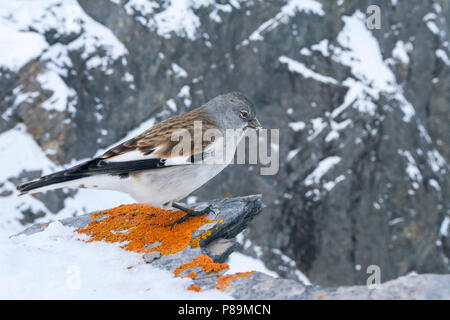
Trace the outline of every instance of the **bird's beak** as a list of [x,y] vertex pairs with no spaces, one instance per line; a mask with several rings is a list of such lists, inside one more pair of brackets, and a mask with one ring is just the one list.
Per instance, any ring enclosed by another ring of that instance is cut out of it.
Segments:
[[262,127],[259,121],[255,118],[251,120],[248,123],[248,127],[255,129],[261,129]]

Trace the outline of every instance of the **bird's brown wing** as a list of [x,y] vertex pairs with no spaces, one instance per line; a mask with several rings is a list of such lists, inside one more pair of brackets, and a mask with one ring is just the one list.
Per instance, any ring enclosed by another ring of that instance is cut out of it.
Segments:
[[[188,113],[170,118],[156,125],[139,135],[109,150],[99,157],[82,163],[71,168],[54,173],[40,178],[40,179],[23,184],[17,187],[19,191],[23,194],[36,189],[58,183],[63,183],[82,178],[105,174],[124,178],[128,177],[131,172],[166,168],[176,165],[189,165],[204,159],[204,152],[214,141],[202,141],[202,150],[197,154],[194,149],[194,121],[201,121],[202,127],[202,137],[205,130],[217,128],[216,124],[202,113],[200,109],[196,109]],[[172,157],[171,153],[174,146],[181,142],[176,140],[172,141],[172,133],[180,129],[184,129],[189,132],[191,140],[191,146],[190,150],[183,150],[184,153],[182,158],[183,162],[176,162]]]
[[[179,130],[187,130],[191,138],[191,154],[188,156],[194,155],[194,121],[201,121],[202,129],[202,134],[207,130],[217,128],[216,124],[210,119],[204,115],[200,108],[188,113],[172,117],[155,125],[149,129],[135,137],[120,144],[112,148],[99,157],[103,161],[121,161],[120,158],[125,159],[127,154],[133,152],[137,159],[145,157],[167,159],[171,158],[172,147],[181,142],[171,138],[173,133]],[[212,142],[202,140],[202,153]]]

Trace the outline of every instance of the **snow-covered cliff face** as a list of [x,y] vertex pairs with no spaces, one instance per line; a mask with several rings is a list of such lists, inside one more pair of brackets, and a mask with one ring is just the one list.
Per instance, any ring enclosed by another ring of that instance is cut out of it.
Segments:
[[[259,176],[255,167],[233,165],[195,194],[201,200],[260,192],[269,208],[255,220],[242,248],[259,256],[280,275],[296,279],[300,269],[314,284],[331,285],[366,283],[368,265],[379,265],[383,281],[411,272],[448,272],[450,252],[449,226],[450,90],[450,9],[447,1],[348,1],[290,0],[286,1],[150,0],[36,0],[31,1],[5,1],[0,12],[0,178],[1,234],[6,236],[22,229],[20,225],[78,214],[133,201],[127,196],[111,192],[87,191],[60,191],[18,198],[14,186],[19,182],[81,161],[169,116],[197,106],[220,93],[238,89],[254,100],[261,121],[266,128],[280,128],[280,145],[273,145],[280,153],[280,170],[277,176]],[[381,7],[381,30],[367,30],[365,20],[366,7],[375,3]]]

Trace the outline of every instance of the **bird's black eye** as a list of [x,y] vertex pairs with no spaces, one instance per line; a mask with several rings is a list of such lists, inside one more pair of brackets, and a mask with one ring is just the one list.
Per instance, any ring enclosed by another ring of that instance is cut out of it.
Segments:
[[248,117],[248,112],[246,110],[242,110],[240,113],[240,115],[243,119],[247,119]]

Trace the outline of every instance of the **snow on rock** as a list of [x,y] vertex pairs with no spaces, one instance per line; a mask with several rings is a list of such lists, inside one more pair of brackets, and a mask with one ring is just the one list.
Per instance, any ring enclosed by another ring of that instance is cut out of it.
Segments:
[[[158,3],[154,1],[144,0],[131,0],[126,2],[124,8],[129,15],[140,14],[146,16],[144,15],[152,14],[155,10],[159,8],[159,4]],[[111,0],[111,2],[113,2],[117,4],[120,4],[120,0]]]
[[48,99],[42,104],[42,108],[49,110],[54,110],[60,112],[62,112],[66,110],[73,114],[76,112],[75,104],[77,95],[74,89],[69,88],[57,73],[52,71],[48,71],[44,73],[39,75],[38,75],[37,79],[40,83],[43,90],[49,90],[53,92],[52,96]]
[[288,153],[286,157],[286,161],[289,162],[291,160],[300,152],[301,148],[296,148],[298,149],[290,150]]
[[[223,22],[218,12],[223,12],[228,13],[232,11],[233,7],[240,8],[239,1],[234,1],[234,5],[230,4],[222,4],[218,3],[214,0],[171,0],[165,1],[162,6],[158,2],[149,0],[133,0],[125,2],[124,7],[125,11],[136,19],[141,24],[154,31],[160,36],[169,39],[173,33],[180,37],[185,37],[194,41],[197,37],[197,30],[201,24],[200,19],[193,11],[203,7],[212,7],[212,11],[209,15],[210,19],[218,23]],[[120,0],[109,0],[115,3],[121,5]]]
[[442,222],[440,228],[440,235],[446,237],[450,236],[449,235],[450,229],[450,217],[448,216],[446,216]]
[[229,260],[227,262],[231,268],[224,275],[233,274],[239,272],[248,272],[250,268],[255,271],[261,272],[271,276],[277,278],[279,277],[277,273],[268,269],[263,262],[259,259],[254,258],[243,254],[239,252],[234,252],[229,256]]
[[[394,75],[383,59],[380,48],[377,41],[365,25],[365,15],[358,11],[351,16],[346,16],[342,18],[344,22],[344,26],[336,39],[342,48],[334,47],[332,56],[334,60],[350,67],[354,76],[359,80],[359,83],[348,79],[344,82],[350,89],[348,93],[358,98],[353,108],[374,115],[376,107],[371,100],[365,98],[369,96],[376,100],[379,98],[380,93],[391,95],[398,101],[401,110],[404,114],[403,120],[408,123],[415,114],[414,107],[404,96],[402,87],[397,83]],[[357,88],[351,88],[354,84]]]
[[446,65],[450,66],[450,60],[446,52],[442,49],[437,49],[435,52],[436,56],[442,60]]
[[186,85],[184,85],[180,90],[177,96],[177,97],[182,98],[185,105],[185,106],[189,108],[191,106],[192,102],[190,94],[190,86]]
[[50,213],[43,203],[32,197],[28,199],[24,199],[25,197],[19,198],[14,184],[8,178],[18,176],[23,170],[41,170],[45,173],[51,173],[55,168],[52,162],[48,159],[34,140],[31,135],[27,133],[24,125],[20,124],[14,128],[0,134],[0,154],[3,154],[0,158],[0,181],[3,183],[0,186],[0,192],[9,194],[9,196],[0,197],[0,206],[2,210],[0,217],[0,238],[6,237],[18,231],[23,227],[19,224],[17,211],[21,209],[32,209],[36,212],[40,211],[46,213]]
[[318,43],[311,46],[311,50],[315,51],[319,51],[323,56],[328,57],[330,54],[328,47],[329,49],[329,43],[328,39],[323,39]]
[[430,164],[431,168],[434,172],[440,172],[440,170],[446,168],[447,164],[445,160],[441,154],[435,149],[432,150],[427,152],[428,163]]
[[330,119],[331,130],[330,131],[325,138],[325,142],[330,142],[340,137],[340,135],[339,131],[340,131],[346,128],[352,124],[352,120],[350,119],[343,120],[342,122],[338,122],[333,119]]
[[303,130],[306,126],[306,125],[303,121],[299,121],[297,122],[291,122],[287,125],[294,131],[297,132]]
[[176,112],[177,110],[177,106],[174,100],[175,99],[170,99],[166,101],[166,104],[172,112]]
[[281,56],[280,58],[279,56],[279,61],[284,64],[287,64],[288,68],[291,72],[295,72],[301,74],[305,79],[311,78],[314,80],[325,83],[337,84],[338,82],[334,78],[327,76],[322,75],[308,68],[302,63],[292,59],[285,56]]
[[28,32],[16,30],[14,27],[8,26],[2,18],[4,17],[0,15],[0,42],[2,45],[2,49],[0,53],[0,68],[5,68],[14,71],[18,71],[24,64],[37,57],[48,47],[48,45],[43,36],[34,32]]
[[337,38],[337,40],[343,49],[336,47],[333,53],[333,58],[337,61],[352,68],[352,72],[359,80],[371,85],[377,90],[392,91],[392,86],[395,82],[395,78],[392,72],[384,62],[381,53],[378,43],[369,30],[365,27],[365,16],[358,10],[353,16],[343,16],[344,26]]
[[311,285],[311,283],[307,276],[297,268],[297,264],[295,261],[278,249],[271,249],[272,253],[273,253],[279,256],[285,265],[289,265],[290,267],[294,268],[295,272],[294,272],[296,277],[298,281],[305,285]]
[[[3,3],[0,15],[0,40],[6,47],[0,55],[0,66],[13,71],[17,71],[25,64],[33,59],[39,58],[45,66],[44,71],[36,77],[43,90],[51,91],[50,97],[42,103],[41,107],[48,111],[67,112],[73,115],[76,111],[75,106],[78,100],[77,93],[65,83],[64,78],[68,76],[68,70],[73,67],[69,52],[74,51],[81,51],[81,57],[86,60],[87,69],[99,68],[105,72],[112,72],[109,68],[114,61],[126,55],[127,51],[123,44],[119,41],[110,30],[87,15],[80,6],[76,0],[37,0],[31,1],[18,0]],[[8,119],[14,108],[22,102],[30,102],[39,95],[32,92],[24,92],[23,88],[19,87],[21,100],[17,95],[13,106],[8,109],[1,117]],[[48,43],[45,37],[50,30],[53,37],[77,36],[67,44],[55,43]],[[103,49],[101,55],[97,54],[99,48]]]
[[410,60],[409,57],[408,53],[412,51],[413,47],[411,43],[404,43],[404,42],[400,40],[398,41],[397,41],[395,46],[392,52],[392,56],[403,64],[408,64]]
[[345,180],[345,176],[343,175],[339,175],[335,180],[326,182],[323,185],[323,186],[327,191],[331,191],[338,183]]
[[416,162],[410,152],[406,150],[398,150],[398,153],[403,156],[407,159],[407,163],[406,172],[410,179],[414,181],[421,182],[422,180],[422,175],[420,171]]
[[434,179],[430,179],[428,182],[430,186],[434,188],[437,191],[441,191],[441,189],[439,183]]
[[8,107],[1,115],[4,120],[10,120],[10,118],[14,110],[22,103],[32,103],[36,97],[37,98],[40,94],[40,93],[36,91],[23,91],[23,87],[24,86],[20,85],[13,89],[13,93],[15,97],[14,101],[11,106]]
[[249,36],[248,40],[253,41],[260,41],[264,39],[263,34],[269,32],[273,30],[281,24],[284,24],[288,22],[290,17],[294,16],[298,12],[304,12],[310,14],[315,14],[321,16],[325,14],[322,8],[322,4],[314,0],[289,0],[286,5],[283,6],[278,14],[274,17],[268,20],[262,24]]
[[309,186],[310,185],[314,184],[318,184],[323,176],[333,167],[341,161],[341,157],[337,156],[330,156],[320,161],[316,168],[305,178],[305,185]]
[[186,71],[187,70],[185,70],[177,64],[176,63],[172,63],[172,69],[174,73],[177,78],[186,78],[188,75]]
[[423,20],[428,28],[433,34],[438,35],[439,35],[439,28],[436,23],[436,21],[435,21],[437,17],[435,13],[427,13],[423,18]]
[[[53,171],[56,167],[45,155],[39,146],[34,140],[30,134],[26,132],[26,128],[24,124],[19,124],[14,128],[0,134],[0,152],[4,155],[9,155],[0,157],[0,168],[4,168],[0,172],[0,180],[3,181],[12,176],[18,175],[24,170],[43,170],[44,175]],[[33,158],[33,162],[29,160]]]
[[309,134],[308,141],[312,141],[314,139],[326,128],[327,124],[324,120],[323,118],[313,118],[315,119],[311,119],[312,128],[309,132]]
[[[91,67],[98,65],[104,65],[126,54],[127,50],[122,43],[118,41],[112,32],[107,28],[93,19],[85,13],[76,0],[36,0],[32,1],[19,0],[2,3],[0,15],[0,28],[9,28],[8,32],[0,32],[5,43],[9,43],[10,51],[6,55],[11,59],[20,59],[23,63],[27,62],[25,58],[29,60],[44,53],[46,49],[52,50],[43,36],[46,32],[52,30],[56,31],[55,37],[73,34],[81,35],[67,45],[67,49],[72,50],[83,50],[83,57],[87,58],[92,56],[100,46],[105,49],[106,55],[101,58],[95,55],[90,59],[97,59],[97,63],[91,63]],[[13,62],[5,66],[15,71],[22,64]],[[7,58],[1,59],[2,63],[8,63]],[[9,54],[16,51],[18,56]],[[26,32],[22,30],[33,30],[33,32]],[[24,43],[27,49],[23,50]]]

